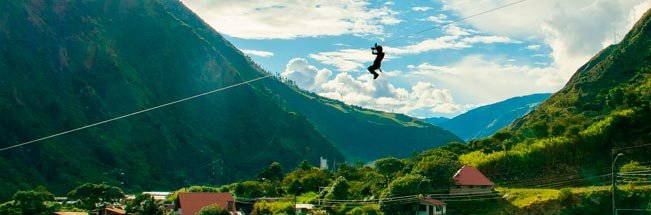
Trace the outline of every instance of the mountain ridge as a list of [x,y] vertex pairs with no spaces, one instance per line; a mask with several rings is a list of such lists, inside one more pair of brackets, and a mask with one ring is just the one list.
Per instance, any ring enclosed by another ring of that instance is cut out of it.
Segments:
[[453,118],[440,123],[438,125],[454,133],[466,141],[474,139],[487,137],[495,133],[500,129],[509,125],[515,120],[523,116],[533,110],[543,101],[551,95],[550,93],[540,93],[530,95],[513,97],[502,101],[472,109],[467,112]]

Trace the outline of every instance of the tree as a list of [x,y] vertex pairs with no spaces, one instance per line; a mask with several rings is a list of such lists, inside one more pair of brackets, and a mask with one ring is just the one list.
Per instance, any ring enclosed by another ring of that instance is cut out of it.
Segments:
[[337,177],[342,176],[350,180],[358,180],[362,178],[364,176],[357,170],[359,169],[353,166],[349,165],[348,165],[345,163],[340,163],[342,164],[338,164],[338,166],[336,174]]
[[212,204],[201,208],[201,209],[198,213],[197,211],[197,215],[230,215],[230,212],[216,204]]
[[13,201],[14,206],[19,207],[23,214],[50,214],[53,210],[48,205],[49,202],[54,201],[54,195],[48,192],[28,191],[18,191],[13,197],[14,203]]
[[[424,176],[411,174],[401,177],[397,178],[389,184],[388,188],[385,191],[382,196],[382,198],[389,198],[412,195],[418,194],[422,194],[422,190],[430,190],[431,188],[430,183],[432,182]],[[414,204],[404,204],[397,202],[380,202],[380,209],[386,214],[392,214],[401,215],[414,214],[417,208],[414,208]]]
[[164,207],[160,201],[156,201],[153,196],[148,194],[144,194],[138,196],[132,201],[127,204],[126,208],[126,212],[130,214],[145,215],[160,215],[164,214]]
[[281,181],[283,178],[282,169],[281,165],[277,162],[273,162],[273,163],[261,170],[261,171],[258,175],[258,179],[262,180],[265,179],[273,181]]
[[2,204],[0,204],[0,215],[20,215],[24,213],[21,213],[21,209],[13,204],[12,202],[6,202]]
[[462,166],[459,161],[446,158],[440,158],[432,156],[425,158],[416,165],[412,171],[414,173],[425,176],[430,179],[435,187],[444,189],[450,187],[450,180],[456,171]]
[[377,160],[376,159],[375,165],[378,172],[388,177],[388,178],[392,178],[400,171],[404,168],[405,164],[405,163],[401,161],[401,160],[394,157],[388,157],[390,158],[385,158]]
[[325,197],[326,199],[339,200],[346,200],[349,194],[349,190],[348,192],[349,186],[348,182],[345,177],[340,176],[333,182],[331,186],[330,191]]
[[332,177],[327,171],[323,170],[320,170],[316,169],[318,170],[313,170],[311,171],[303,177],[302,176],[301,182],[305,191],[315,191],[315,192],[319,190],[319,187],[324,186],[330,183]]
[[257,197],[266,196],[263,188],[262,183],[255,181],[245,181],[236,184],[233,189],[234,193],[238,196],[250,198],[255,198]]
[[307,171],[311,170],[314,167],[312,166],[311,166],[307,160],[303,160],[299,165],[298,167],[300,170]]
[[451,142],[446,145],[441,147],[440,148],[440,149],[448,151],[458,155],[460,155],[468,151],[468,148],[466,144],[458,142]]
[[365,205],[367,206],[357,207],[351,210],[348,214],[353,215],[380,215],[381,213],[381,212],[377,206],[369,205]]
[[78,206],[83,209],[90,211],[95,209],[99,207],[104,207],[107,205],[115,203],[124,198],[124,194],[120,188],[119,188],[104,184],[93,184],[87,183],[76,188],[68,193],[68,197],[70,200],[74,200],[78,201]]

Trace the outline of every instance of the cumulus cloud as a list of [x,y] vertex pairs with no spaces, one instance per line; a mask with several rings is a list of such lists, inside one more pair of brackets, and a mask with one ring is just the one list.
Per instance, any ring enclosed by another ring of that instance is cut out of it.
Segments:
[[250,55],[262,57],[270,57],[274,56],[274,53],[272,52],[256,50],[246,49],[241,49],[242,52],[248,55]]
[[333,73],[327,69],[319,69],[314,66],[309,64],[307,60],[302,58],[294,58],[289,61],[284,72],[281,73],[281,77],[283,77],[292,80],[300,87],[307,90],[314,90],[319,89],[321,84],[325,83],[330,77]]
[[331,72],[326,69],[319,69],[314,66],[309,64],[306,59],[296,58],[289,61],[287,68],[281,75],[294,81],[299,87],[310,90],[322,96],[342,101],[348,104],[354,105],[386,111],[404,113],[423,117],[436,114],[456,114],[475,106],[457,104],[454,100],[449,90],[438,87],[430,83],[424,82],[418,82],[410,88],[405,88],[397,87],[384,78],[374,80],[368,75],[355,76],[345,72],[336,74],[333,78]]
[[384,35],[384,25],[396,25],[402,21],[395,17],[398,13],[385,6],[371,9],[370,3],[365,0],[317,0],[313,1],[291,0],[268,1],[264,0],[250,0],[246,1],[234,0],[183,0],[183,3],[204,19],[209,24],[219,32],[235,37],[247,39],[289,39],[301,37],[328,36],[334,36],[347,34],[358,35]]
[[459,62],[452,65],[444,66],[433,65],[426,63],[415,65],[407,66],[409,71],[405,73],[405,78],[415,82],[419,80],[430,80],[439,87],[444,89],[448,89],[455,98],[464,98],[459,103],[472,103],[476,104],[487,103],[491,103],[516,96],[544,92],[552,92],[562,87],[562,83],[570,77],[560,71],[557,67],[543,67],[545,68],[518,65],[514,65],[507,59],[500,60],[478,55],[472,56],[468,56]]
[[[551,48],[552,65],[562,71],[566,76],[573,74],[576,69],[602,48],[613,43],[613,28],[620,39],[651,5],[651,0],[575,0],[571,1],[559,0],[549,0],[547,1],[529,1],[503,9],[498,12],[487,14],[479,18],[465,20],[479,31],[516,38],[539,40]],[[495,8],[510,2],[505,0],[488,0],[484,1],[468,0],[443,0],[444,7],[452,11],[462,17],[471,15],[487,8]],[[529,49],[534,50],[540,46],[530,46]]]

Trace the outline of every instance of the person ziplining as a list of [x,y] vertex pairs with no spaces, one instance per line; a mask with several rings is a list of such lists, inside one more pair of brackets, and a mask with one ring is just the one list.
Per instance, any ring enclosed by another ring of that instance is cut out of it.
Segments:
[[386,54],[383,52],[383,48],[382,46],[378,46],[376,42],[374,46],[375,47],[371,47],[373,56],[374,55],[376,55],[376,57],[372,65],[368,67],[369,72],[374,75],[373,79],[377,79],[379,75],[375,70],[379,70],[381,73],[382,71],[380,67],[381,67],[381,62]]

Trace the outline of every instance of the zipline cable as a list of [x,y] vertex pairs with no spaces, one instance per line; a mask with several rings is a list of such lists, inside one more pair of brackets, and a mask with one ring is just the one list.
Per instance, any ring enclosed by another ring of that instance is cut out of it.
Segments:
[[66,134],[81,130],[115,121],[121,119],[136,115],[154,110],[182,102],[193,99],[211,94],[225,90],[239,86],[250,83],[260,80],[273,76],[274,75],[268,75],[242,82],[217,89],[199,94],[181,99],[170,102],[153,107],[134,112],[102,121],[84,126],[62,132],[29,141],[14,145],[2,148],[0,148],[0,152],[11,149],[34,143],[52,138]]
[[410,34],[402,35],[395,39],[384,42],[385,44],[397,41],[405,38],[423,33],[429,31],[442,27],[450,25],[456,23],[482,15],[488,13],[502,9],[508,7],[524,2],[529,0],[520,0],[518,1],[509,3],[495,8],[478,13],[465,17],[447,23],[441,24],[436,25],[433,27],[416,32]]

